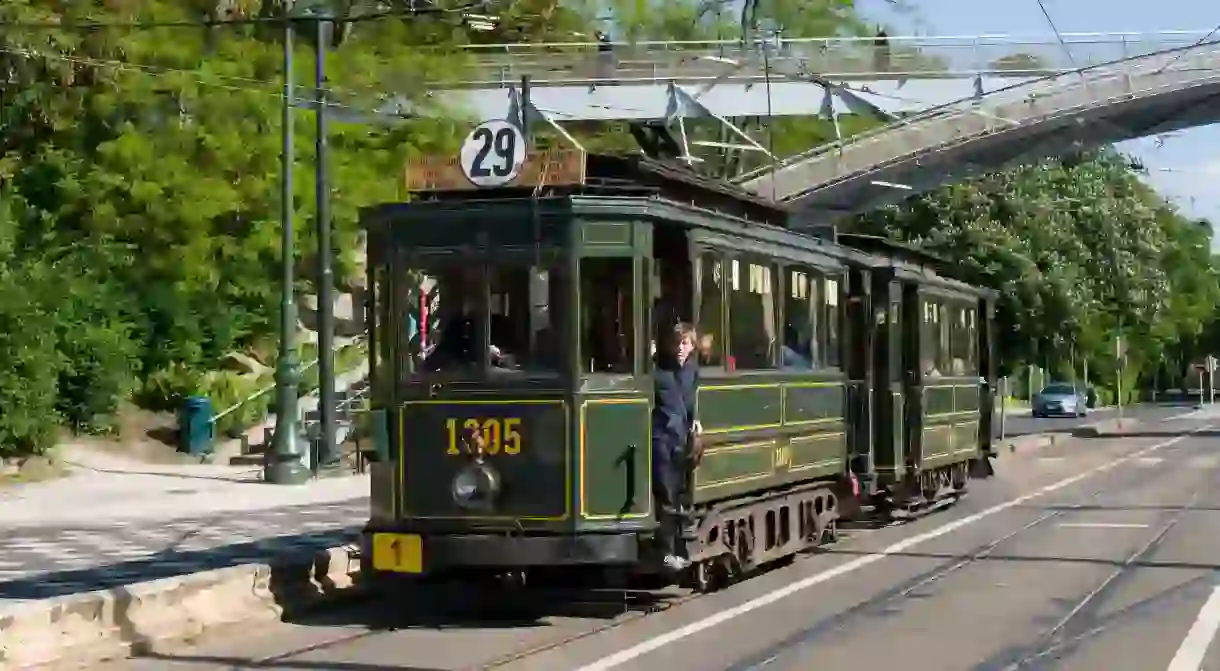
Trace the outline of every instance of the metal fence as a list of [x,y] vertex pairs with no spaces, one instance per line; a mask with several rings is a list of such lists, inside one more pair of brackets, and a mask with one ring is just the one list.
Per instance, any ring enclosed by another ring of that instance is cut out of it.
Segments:
[[817,75],[832,78],[959,77],[980,75],[1049,75],[1189,46],[1208,38],[1204,30],[1148,33],[1066,33],[1059,36],[1022,36],[1000,35],[926,37],[888,37],[882,42],[874,38],[776,38],[747,43],[740,41],[647,41],[614,44],[611,52],[600,51],[598,42],[474,45],[463,48],[473,61],[473,76],[457,84],[458,88],[514,86],[527,74],[536,85],[591,84],[611,79],[620,84],[717,79],[736,80],[791,75]]
[[[907,128],[921,128],[921,136],[942,137],[929,131],[932,124],[955,124],[956,132],[946,136],[961,142],[961,119],[972,116],[984,119],[988,130],[999,125],[1020,125],[1024,119],[1012,112],[1028,107],[1027,102],[1035,95],[1042,103],[1034,112],[1051,109],[1053,97],[1079,90],[1093,90],[1101,95],[1116,90],[1123,96],[1146,95],[1158,91],[1212,81],[1220,77],[1220,40],[1195,42],[1171,51],[1156,52],[1114,63],[1108,63],[1065,74],[1050,76],[1032,82],[1019,84],[990,93],[981,99],[969,98],[938,106],[895,122],[834,142],[822,145],[736,178],[736,182],[748,188],[758,188],[750,182],[766,179],[791,168],[807,165],[827,154],[863,149],[866,145],[886,142],[895,132]],[[1103,104],[1107,99],[1098,99],[1091,104]]]

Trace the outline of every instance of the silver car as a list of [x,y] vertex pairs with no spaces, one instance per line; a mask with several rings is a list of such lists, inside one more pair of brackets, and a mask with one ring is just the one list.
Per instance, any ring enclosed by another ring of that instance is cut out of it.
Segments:
[[1056,383],[1048,385],[1035,395],[1032,400],[1032,415],[1037,418],[1054,416],[1085,417],[1088,411],[1085,393],[1083,389],[1074,389],[1071,384]]

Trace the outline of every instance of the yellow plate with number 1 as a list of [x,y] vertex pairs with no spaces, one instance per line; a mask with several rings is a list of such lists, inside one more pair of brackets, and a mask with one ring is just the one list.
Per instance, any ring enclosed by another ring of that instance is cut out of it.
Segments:
[[422,573],[422,541],[419,535],[381,533],[374,533],[372,547],[372,561],[374,570],[415,574]]

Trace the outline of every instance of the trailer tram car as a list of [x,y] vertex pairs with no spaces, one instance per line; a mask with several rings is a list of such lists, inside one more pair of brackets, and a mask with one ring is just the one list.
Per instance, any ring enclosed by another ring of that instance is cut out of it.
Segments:
[[703,457],[690,473],[692,518],[687,526],[693,586],[702,588],[834,538],[838,519],[891,515],[959,497],[970,478],[990,475],[993,366],[991,354],[994,293],[947,278],[934,259],[881,239],[829,233],[820,237],[796,232],[787,210],[664,161],[552,151],[531,154],[515,183],[497,189],[477,189],[445,164],[416,172],[414,201],[369,207],[361,215],[367,231],[375,447],[371,452],[371,516],[363,535],[365,569],[376,576],[394,573],[430,576],[468,571],[515,573],[560,567],[649,572],[657,565],[652,539],[657,524],[651,490],[651,349],[657,326],[679,318],[697,325],[701,377],[696,411],[704,429]]

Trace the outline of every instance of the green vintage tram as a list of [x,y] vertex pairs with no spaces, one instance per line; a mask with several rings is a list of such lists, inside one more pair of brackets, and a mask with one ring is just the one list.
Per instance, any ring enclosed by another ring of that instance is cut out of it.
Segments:
[[789,211],[665,161],[553,151],[531,154],[516,181],[496,189],[475,189],[444,161],[415,166],[414,201],[369,207],[361,214],[368,234],[373,410],[378,438],[371,459],[372,504],[362,552],[368,571],[428,575],[467,570],[514,572],[543,567],[650,567],[656,520],[651,489],[651,355],[655,327],[681,319],[697,324],[701,380],[697,402],[706,448],[691,477],[688,547],[700,585],[716,571],[742,573],[832,538],[839,518],[891,514],[959,496],[970,478],[991,473],[993,293],[946,277],[935,259],[880,239],[827,232],[820,237],[796,232]]

